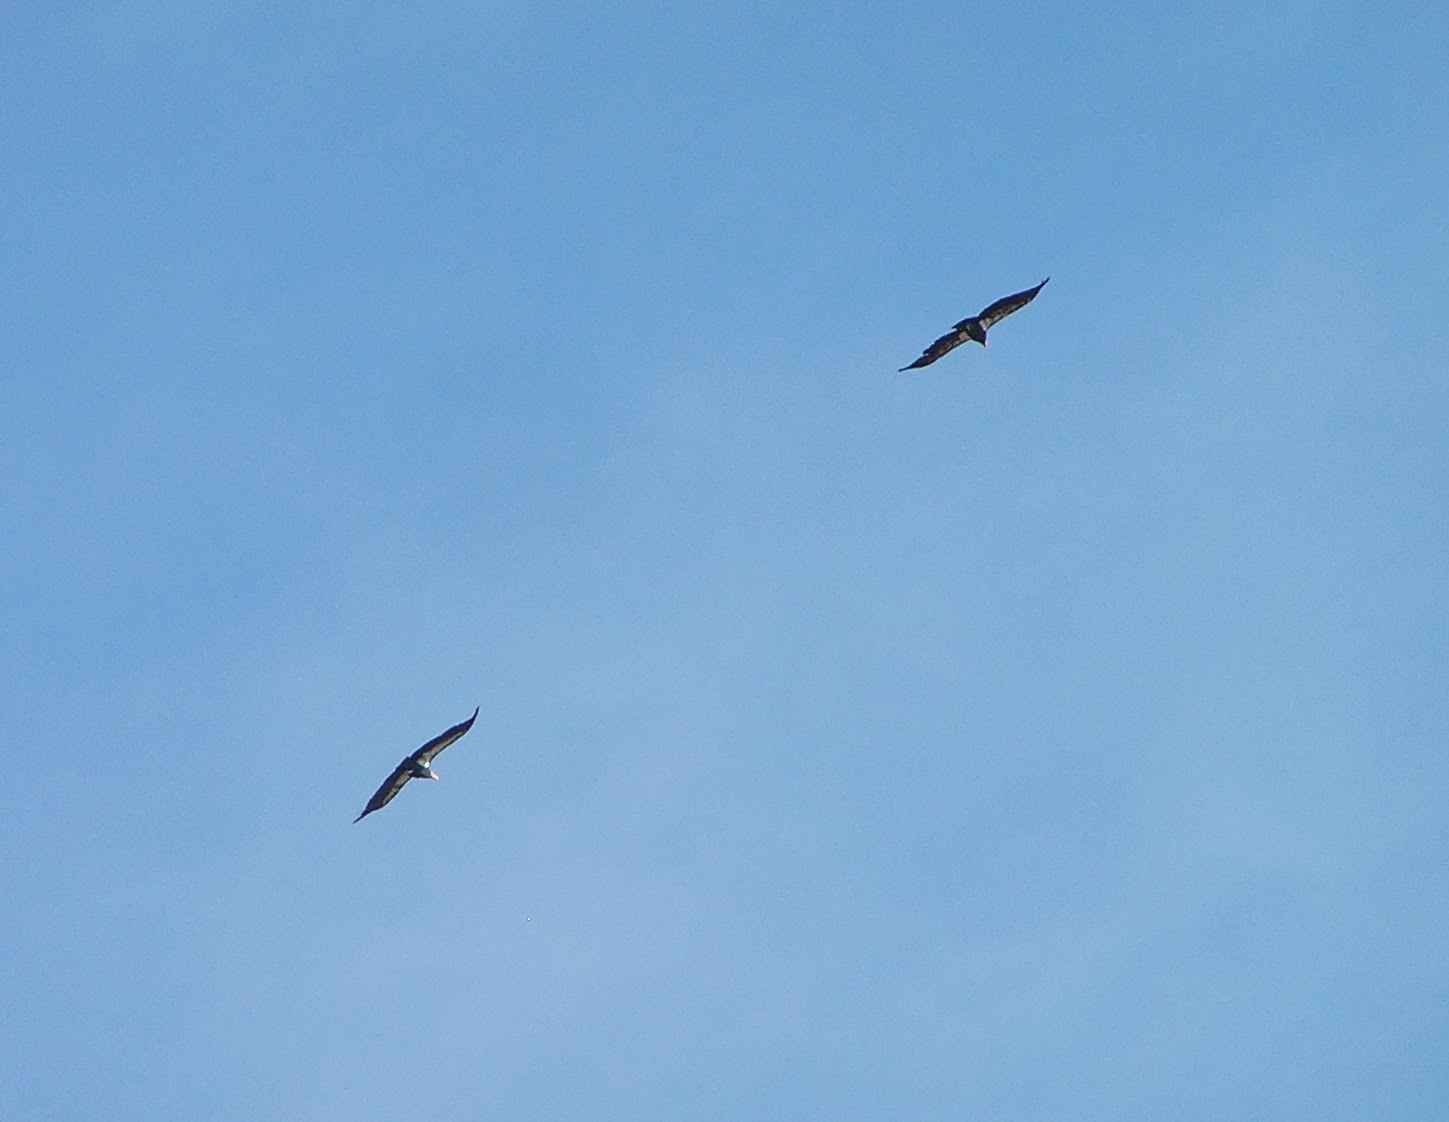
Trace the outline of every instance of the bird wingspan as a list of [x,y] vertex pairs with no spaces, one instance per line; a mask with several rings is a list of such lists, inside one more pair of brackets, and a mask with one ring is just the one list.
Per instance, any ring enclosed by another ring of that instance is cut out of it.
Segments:
[[354,823],[387,805],[414,775],[415,764],[429,765],[434,757],[470,730],[480,711],[476,708],[474,714],[465,721],[453,726],[429,741],[402,761],[378,788]]
[[990,304],[978,316],[969,316],[955,324],[951,331],[934,341],[915,361],[900,369],[902,372],[927,366],[975,336],[979,340],[984,340],[986,330],[999,321],[1032,301],[1050,279],[1049,277],[1034,287],[1002,298]]

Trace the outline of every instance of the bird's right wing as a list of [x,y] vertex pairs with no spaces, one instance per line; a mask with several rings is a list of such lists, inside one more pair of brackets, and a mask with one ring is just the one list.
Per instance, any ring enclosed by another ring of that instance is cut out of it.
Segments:
[[1034,299],[1050,278],[1048,277],[1036,286],[1002,298],[994,302],[981,312],[979,318],[984,329],[988,329],[994,324],[1023,307]]
[[459,739],[470,730],[478,715],[479,709],[475,708],[475,713],[468,719],[446,730],[414,752],[410,758],[428,766],[434,758],[446,748]]

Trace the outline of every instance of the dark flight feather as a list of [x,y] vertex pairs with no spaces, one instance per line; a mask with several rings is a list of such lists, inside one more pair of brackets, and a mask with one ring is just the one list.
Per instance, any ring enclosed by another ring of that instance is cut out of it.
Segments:
[[993,325],[1031,302],[1050,278],[1048,277],[1036,286],[1002,298],[989,305],[976,316],[968,317],[955,325],[951,331],[934,341],[919,358],[900,371],[905,371],[930,365],[960,345],[973,340],[985,346],[987,330]]
[[470,718],[448,729],[419,748],[401,762],[375,792],[354,824],[369,814],[386,806],[416,773],[419,766],[426,769],[437,755],[468,732],[478,715],[479,709],[475,708],[475,712]]

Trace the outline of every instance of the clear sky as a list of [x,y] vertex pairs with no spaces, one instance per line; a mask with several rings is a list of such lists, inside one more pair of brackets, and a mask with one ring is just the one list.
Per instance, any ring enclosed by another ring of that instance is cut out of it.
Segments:
[[[0,831],[0,1077],[6,1118],[49,1121],[774,1119],[1435,1120],[1449,1116],[1449,332],[1449,10],[1441,3],[623,3],[62,2],[8,5],[0,17],[0,737],[10,773]],[[476,728],[380,815],[351,821],[399,758],[480,705]],[[1051,275],[1034,304],[924,371],[895,372],[956,320]]]

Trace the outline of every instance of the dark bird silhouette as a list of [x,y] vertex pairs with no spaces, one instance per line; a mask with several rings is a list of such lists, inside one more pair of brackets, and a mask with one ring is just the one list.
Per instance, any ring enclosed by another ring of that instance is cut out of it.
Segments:
[[997,322],[1020,309],[1033,300],[1050,278],[1048,277],[1035,287],[1007,296],[992,303],[976,316],[966,318],[955,325],[951,331],[934,341],[917,360],[900,370],[903,371],[924,367],[936,361],[958,346],[969,341],[974,341],[985,347],[987,343],[987,330]]
[[419,778],[435,780],[440,777],[431,769],[431,762],[441,752],[469,731],[477,717],[479,710],[475,707],[475,713],[465,721],[452,727],[426,743],[402,761],[376,791],[354,823],[371,813],[386,806],[410,779]]

